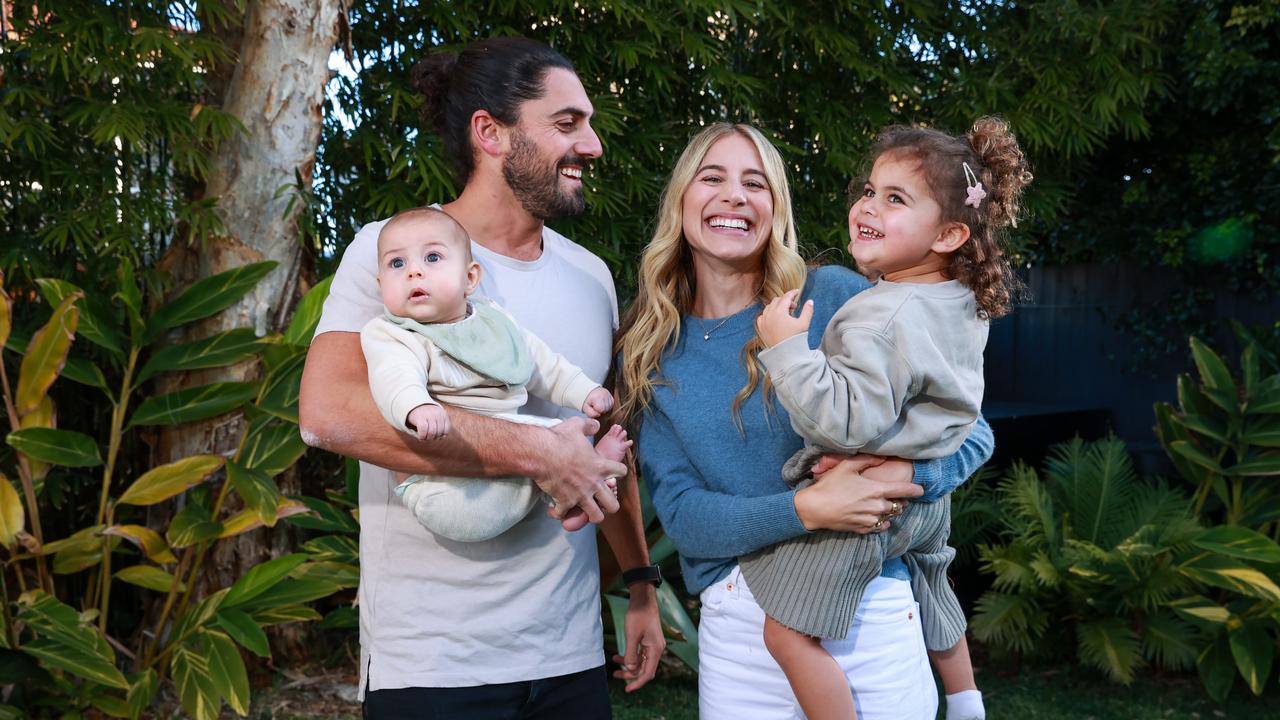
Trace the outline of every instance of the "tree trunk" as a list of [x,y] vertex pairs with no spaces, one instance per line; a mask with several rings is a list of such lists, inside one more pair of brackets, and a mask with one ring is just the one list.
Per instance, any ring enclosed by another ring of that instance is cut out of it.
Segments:
[[[282,329],[298,294],[302,247],[298,223],[299,213],[308,211],[304,203],[296,201],[286,216],[285,210],[298,190],[309,191],[321,128],[325,86],[329,79],[328,58],[347,19],[343,0],[250,0],[241,27],[219,30],[221,37],[240,39],[238,60],[225,85],[222,108],[242,121],[245,131],[218,149],[206,187],[206,196],[218,198],[218,209],[226,233],[193,248],[174,245],[161,265],[182,283],[253,262],[273,259],[280,264],[236,305],[190,329],[192,339],[239,327],[252,327],[261,335]],[[171,462],[196,453],[226,454],[234,450],[245,423],[239,413],[205,422],[164,429],[157,440],[157,463]],[[272,542],[264,529],[218,543],[205,562],[207,587],[226,587],[250,567],[266,560]],[[259,372],[256,362],[188,374],[161,392],[213,382],[251,379]],[[228,76],[224,69],[212,69],[216,75]]]

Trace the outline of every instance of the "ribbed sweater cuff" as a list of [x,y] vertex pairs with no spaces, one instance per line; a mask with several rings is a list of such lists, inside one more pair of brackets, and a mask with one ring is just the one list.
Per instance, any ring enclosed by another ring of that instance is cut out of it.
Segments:
[[914,471],[913,483],[923,486],[924,495],[916,500],[923,502],[933,502],[942,497],[937,488],[943,487],[943,462],[936,460],[921,460],[913,461]]

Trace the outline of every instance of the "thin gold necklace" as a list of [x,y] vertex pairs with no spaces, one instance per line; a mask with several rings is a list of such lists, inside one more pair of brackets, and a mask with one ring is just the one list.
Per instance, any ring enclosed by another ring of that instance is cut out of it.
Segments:
[[731,319],[749,307],[757,302],[758,296],[753,298],[739,310],[722,319],[721,321],[709,330],[707,330],[702,318],[698,318],[699,324],[703,331],[703,338],[704,342],[709,341],[711,335],[721,328]]

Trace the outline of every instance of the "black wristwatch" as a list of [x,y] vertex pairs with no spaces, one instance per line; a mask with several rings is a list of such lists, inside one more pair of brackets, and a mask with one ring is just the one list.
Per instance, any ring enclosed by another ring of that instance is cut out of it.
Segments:
[[629,587],[637,583],[646,582],[652,583],[656,589],[662,585],[663,579],[658,565],[647,565],[633,568],[626,570],[622,573],[622,578],[625,586]]

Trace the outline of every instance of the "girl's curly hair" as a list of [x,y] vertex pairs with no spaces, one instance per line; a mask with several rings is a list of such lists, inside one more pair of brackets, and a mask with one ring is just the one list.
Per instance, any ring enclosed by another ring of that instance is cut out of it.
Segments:
[[[950,258],[949,275],[974,291],[980,317],[995,318],[1007,314],[1020,284],[1001,248],[1004,228],[1016,225],[1022,190],[1033,180],[1026,159],[1007,123],[997,117],[984,117],[977,120],[968,134],[957,137],[934,129],[906,126],[891,126],[880,133],[871,153],[873,161],[886,154],[911,157],[919,161],[919,169],[935,200],[941,207],[943,221],[964,223],[970,229],[970,238]],[[987,192],[978,209],[964,204],[969,184],[962,166],[969,164]],[[861,195],[862,183],[850,185],[850,204]]]

